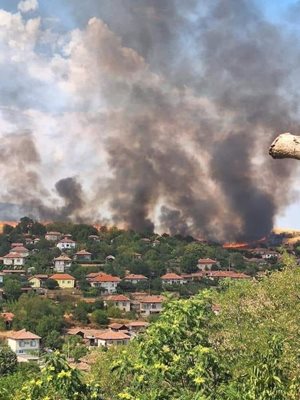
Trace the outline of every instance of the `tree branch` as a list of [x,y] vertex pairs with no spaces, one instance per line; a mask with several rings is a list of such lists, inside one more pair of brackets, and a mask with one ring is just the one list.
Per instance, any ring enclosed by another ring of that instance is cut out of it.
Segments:
[[300,160],[300,136],[296,136],[289,133],[283,133],[276,138],[271,145],[269,150],[269,154],[275,159],[284,158],[291,158]]

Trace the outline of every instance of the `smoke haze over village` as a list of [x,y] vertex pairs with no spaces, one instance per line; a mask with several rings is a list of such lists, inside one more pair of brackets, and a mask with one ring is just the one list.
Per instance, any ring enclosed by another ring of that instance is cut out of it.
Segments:
[[[282,132],[299,133],[298,88],[300,45],[292,29],[286,30],[265,16],[255,2],[243,0],[185,1],[173,0],[53,1],[24,0],[20,2],[0,0],[0,84],[1,162],[0,218],[13,219],[25,214],[45,220],[66,219],[89,222],[113,223],[140,231],[154,230],[219,239],[241,240],[258,239],[269,233],[278,214],[295,199],[293,184],[297,171],[294,161],[274,161],[268,155],[268,147],[275,136]],[[286,13],[287,19],[300,12],[300,6]],[[54,14],[49,8],[49,2],[57,6]]]

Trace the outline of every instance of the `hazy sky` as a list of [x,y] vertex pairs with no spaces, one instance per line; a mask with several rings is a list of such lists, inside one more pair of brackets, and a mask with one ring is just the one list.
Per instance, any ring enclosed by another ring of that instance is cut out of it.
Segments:
[[[130,178],[134,183],[137,178],[131,170],[122,170],[136,155],[118,151],[124,144],[119,137],[120,126],[129,132],[125,140],[133,139],[130,114],[140,113],[140,104],[134,100],[138,98],[147,106],[150,95],[163,105],[155,111],[158,115],[168,99],[168,110],[175,109],[182,100],[184,111],[171,121],[162,116],[162,122],[154,127],[163,133],[167,123],[179,130],[174,133],[177,142],[172,152],[188,175],[190,164],[176,149],[180,141],[180,129],[189,114],[192,119],[196,108],[205,110],[201,123],[209,125],[215,117],[216,107],[214,96],[220,96],[218,88],[203,85],[201,97],[194,84],[195,70],[201,73],[205,67],[195,45],[197,38],[192,30],[207,1],[188,0],[177,14],[169,1],[165,1],[169,8],[160,10],[162,17],[157,12],[157,0],[129,0],[0,0],[0,117],[3,159],[8,167],[1,166],[0,173],[1,182],[0,201],[13,207],[24,196],[27,206],[35,207],[37,198],[44,199],[48,208],[61,204],[69,194],[57,196],[56,182],[63,178],[72,177],[81,184],[71,184],[70,190],[86,193],[86,212],[79,215],[83,218],[88,214],[99,212],[99,218],[108,218],[118,213],[122,216],[115,222],[148,218],[147,211],[151,208],[152,221],[158,218],[159,206],[168,216],[168,221],[184,203],[183,199],[174,200],[171,211],[164,208],[166,199],[173,192],[175,198],[178,187],[170,185],[167,177],[162,177],[164,187],[158,191],[160,197],[156,205],[147,190],[147,181],[153,193],[155,189],[150,180],[159,177],[161,172],[143,177],[144,187],[139,186],[136,195],[123,197],[123,191],[130,192],[137,187],[130,184],[122,189],[122,179]],[[278,26],[298,43],[300,37],[297,24],[300,14],[300,1],[255,0],[257,10],[245,7],[246,12],[254,14],[254,20],[264,19]],[[300,229],[300,196],[297,192],[300,173],[296,173],[288,182],[294,189],[287,200],[287,186],[282,180],[282,202],[289,205],[283,208],[280,199],[280,188],[276,188],[276,206],[278,210],[275,225]],[[222,199],[226,197],[226,186],[214,187],[220,173],[214,168],[214,179],[204,189],[192,188],[195,198],[188,206],[192,210],[199,199],[214,192]],[[131,202],[139,203],[146,195],[147,205],[146,209],[125,210],[106,195],[109,190],[114,198],[128,206]],[[221,129],[232,119],[231,111],[229,109],[213,123]],[[281,88],[277,80],[286,78],[279,75],[273,79],[283,97],[287,97],[288,85]],[[186,154],[194,158],[192,140],[182,143]],[[145,165],[140,159],[135,165],[141,165],[140,174],[152,168],[151,162]],[[276,179],[276,173],[271,176],[267,172],[259,183],[264,187],[266,179]],[[167,147],[169,142],[153,133],[156,141]],[[260,173],[264,174],[263,164],[259,156],[252,165],[262,165]],[[170,25],[159,24],[160,18],[170,18]],[[231,210],[226,216],[228,228],[233,218]],[[195,134],[192,124],[186,128],[191,136]],[[181,218],[189,220],[187,211],[183,209]],[[158,28],[156,32],[148,26],[149,20]],[[106,181],[115,174],[118,179],[113,183]],[[155,154],[154,159],[162,160],[163,154]],[[177,28],[181,36],[173,39]],[[211,207],[209,212],[223,213]],[[174,168],[179,177],[182,170]],[[146,20],[137,21],[139,14]],[[231,207],[235,208],[235,202],[229,202]],[[189,13],[188,3],[194,11]],[[148,83],[142,88],[140,81]],[[186,50],[181,55],[180,46]],[[203,166],[203,174],[209,174]],[[100,211],[93,206],[98,203]],[[140,129],[146,125],[144,119]],[[148,145],[140,141],[139,146]],[[176,225],[183,229],[180,221]],[[242,19],[244,10],[239,11]],[[261,145],[266,146],[268,138]]]

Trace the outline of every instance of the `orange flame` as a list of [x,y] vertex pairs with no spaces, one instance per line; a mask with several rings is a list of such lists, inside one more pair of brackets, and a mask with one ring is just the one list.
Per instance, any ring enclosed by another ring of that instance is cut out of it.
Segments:
[[230,242],[232,243],[224,243],[222,247],[225,249],[243,249],[248,247],[249,245],[249,244],[245,242],[244,243],[240,242],[242,243],[234,242]]

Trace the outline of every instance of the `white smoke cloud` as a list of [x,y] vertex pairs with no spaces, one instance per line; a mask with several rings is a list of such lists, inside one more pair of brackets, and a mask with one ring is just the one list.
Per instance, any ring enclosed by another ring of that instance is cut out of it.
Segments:
[[38,0],[22,0],[18,5],[18,10],[19,10],[23,13],[27,13],[31,11],[36,11],[38,8],[39,7]]

